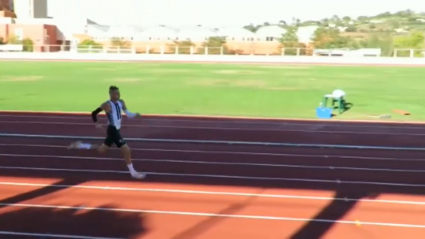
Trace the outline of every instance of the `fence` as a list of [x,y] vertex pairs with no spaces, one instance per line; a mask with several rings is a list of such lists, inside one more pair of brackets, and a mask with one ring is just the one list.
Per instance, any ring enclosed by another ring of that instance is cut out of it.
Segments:
[[[152,46],[148,45],[132,47],[95,46],[80,46],[58,45],[33,45],[29,46],[17,45],[0,45],[0,52],[60,52],[83,53],[100,53],[123,54],[156,54],[195,55],[254,55],[287,56],[316,56],[361,57],[381,57],[381,49],[359,49],[355,50],[349,49],[322,49],[300,48],[279,48],[266,54],[262,53],[257,53],[254,48],[251,52],[244,52],[240,50],[233,50],[226,47],[185,47],[161,45],[159,46]],[[413,58],[425,56],[425,49],[394,49],[392,56],[395,57],[408,57]]]
[[425,58],[421,58],[415,57],[411,58],[397,57],[322,57],[300,56],[269,56],[247,55],[199,55],[177,54],[118,54],[102,53],[94,54],[88,53],[56,52],[47,53],[45,52],[5,52],[0,54],[0,60],[4,60],[8,61],[19,60],[30,61],[34,60],[39,61],[100,61],[143,62],[181,62],[224,63],[234,63],[243,64],[247,63],[262,64],[300,64],[333,65],[340,65],[393,66],[425,66]]

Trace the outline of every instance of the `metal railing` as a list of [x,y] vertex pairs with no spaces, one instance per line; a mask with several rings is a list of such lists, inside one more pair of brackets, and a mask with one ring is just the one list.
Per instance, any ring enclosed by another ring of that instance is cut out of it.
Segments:
[[[336,57],[381,57],[381,49],[359,49],[355,50],[349,49],[323,49],[301,48],[260,48],[239,49],[229,48],[224,46],[220,47],[177,46],[175,45],[157,45],[153,46],[149,45],[142,45],[127,47],[92,45],[81,45],[77,46],[63,45],[17,45],[8,44],[4,45],[0,45],[0,54],[3,52],[40,52],[51,53],[55,52],[84,53],[90,53],[94,54],[98,53],[119,54],[166,54],[189,55],[253,55],[276,56],[313,56]],[[418,57],[425,57],[425,49],[393,49],[391,57],[407,57],[411,58]]]

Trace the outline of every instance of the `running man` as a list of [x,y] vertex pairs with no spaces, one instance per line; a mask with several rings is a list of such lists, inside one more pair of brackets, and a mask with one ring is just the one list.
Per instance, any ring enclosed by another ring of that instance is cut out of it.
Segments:
[[106,113],[108,121],[108,126],[106,132],[106,137],[102,145],[98,145],[77,141],[70,144],[68,148],[71,149],[94,149],[101,153],[103,153],[114,144],[120,149],[127,166],[132,177],[139,179],[145,178],[146,174],[137,172],[133,167],[131,156],[131,149],[121,135],[120,132],[122,116],[122,110],[130,118],[138,118],[142,116],[138,113],[133,113],[128,110],[123,100],[120,100],[120,95],[119,88],[115,86],[110,86],[109,89],[110,100],[109,100],[104,103],[98,108],[91,113],[92,119],[95,124],[96,128],[102,129],[103,127],[97,120],[97,116],[102,110]]

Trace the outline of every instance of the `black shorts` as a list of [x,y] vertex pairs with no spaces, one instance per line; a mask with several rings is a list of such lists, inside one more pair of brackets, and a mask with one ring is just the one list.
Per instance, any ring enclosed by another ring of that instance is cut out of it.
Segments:
[[113,143],[114,144],[119,148],[120,148],[127,143],[126,142],[122,137],[119,130],[115,127],[110,125],[108,125],[107,130],[107,135],[104,141],[104,144],[109,147],[111,147]]

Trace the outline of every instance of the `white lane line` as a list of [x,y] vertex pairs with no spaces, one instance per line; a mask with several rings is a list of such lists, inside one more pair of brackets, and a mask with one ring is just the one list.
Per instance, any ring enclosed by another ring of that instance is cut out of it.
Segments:
[[[215,124],[220,123],[224,124],[251,125],[281,126],[300,126],[304,127],[308,126],[312,127],[316,126],[321,127],[346,128],[350,128],[359,129],[363,128],[366,129],[370,128],[389,129],[424,129],[424,126],[403,126],[395,124],[389,125],[380,125],[376,122],[370,121],[371,125],[366,125],[369,121],[363,122],[335,122],[329,123],[310,121],[301,123],[289,122],[292,121],[297,121],[289,119],[290,120],[285,121],[285,119],[280,119],[283,122],[266,122],[268,121],[264,119],[241,119],[235,118],[231,119],[227,118],[218,118],[214,120],[181,119],[177,118],[170,119],[152,118],[144,118],[143,121],[164,122],[175,122],[198,123],[213,123]],[[2,115],[0,111],[0,120],[2,117],[19,118],[30,118],[53,119],[64,119],[83,120],[89,118],[90,114],[78,116],[64,116],[42,115],[19,115],[3,114]],[[101,115],[102,118],[106,118],[105,115]],[[423,122],[415,122],[419,124],[423,124]],[[275,119],[278,121],[279,119]]]
[[[299,154],[277,153],[248,152],[238,151],[226,151],[214,150],[216,151],[208,150],[195,150],[173,149],[149,148],[140,148],[132,147],[131,149],[134,151],[144,151],[167,152],[195,153],[208,154],[222,154],[245,155],[270,156],[285,157],[292,157],[315,158],[330,158],[353,159],[371,160],[382,161],[425,161],[425,159],[411,158],[400,158],[363,156],[337,155],[311,154]],[[0,147],[4,146],[7,147],[26,147],[49,148],[59,148],[66,149],[66,146],[60,145],[29,144],[10,144],[0,143]],[[120,150],[115,148],[111,148],[111,150]]]
[[[357,225],[358,221],[338,220],[318,219],[302,218],[284,217],[274,216],[252,215],[225,214],[215,213],[190,212],[182,211],[149,210],[137,209],[130,209],[94,207],[79,207],[59,205],[31,204],[20,204],[0,203],[0,206],[20,207],[31,208],[46,208],[53,209],[88,210],[103,211],[124,212],[135,213],[158,214],[176,215],[183,216],[213,217],[231,218],[242,219],[265,220],[293,221],[312,222],[324,223],[341,224],[346,224]],[[413,224],[388,223],[380,222],[373,222],[363,221],[361,223],[364,227],[365,225],[374,226],[392,227],[415,228],[420,228],[425,229],[425,225]]]
[[[418,136],[424,136],[425,133],[405,133],[383,132],[357,131],[351,131],[329,130],[309,130],[295,129],[287,128],[289,129],[275,128],[262,128],[258,127],[244,128],[226,127],[196,126],[183,126],[151,125],[147,125],[141,124],[137,125],[131,124],[126,124],[122,127],[129,128],[160,128],[183,129],[191,129],[214,130],[220,130],[227,131],[225,130],[234,131],[270,131],[277,132],[275,131],[286,132],[316,133],[339,134],[369,135],[395,135]],[[65,125],[86,126],[93,127],[92,123],[65,122],[47,122],[25,121],[0,121],[0,124],[6,125],[7,124],[27,124],[50,125]]]
[[[227,162],[212,161],[192,160],[168,159],[143,159],[133,158],[132,161],[149,162],[161,162],[165,163],[186,164],[194,164],[217,165],[233,165],[244,166],[267,167],[294,168],[308,169],[327,170],[339,170],[362,171],[391,172],[410,173],[425,173],[425,170],[417,169],[400,169],[378,168],[352,167],[348,167],[334,166],[330,165],[324,166],[299,165],[295,164],[276,164],[254,163]],[[15,157],[38,158],[48,158],[76,160],[86,160],[109,161],[122,161],[122,159],[116,158],[98,157],[76,156],[50,155],[17,154],[0,154],[0,156],[7,157]]]
[[79,239],[124,239],[122,238],[100,237],[87,236],[75,235],[53,234],[33,233],[25,232],[20,232],[4,231],[0,231],[0,235],[17,236],[21,236],[30,237],[35,238],[33,237],[46,238],[60,238]]
[[[150,172],[144,172],[150,175],[162,176],[185,177],[212,178],[229,179],[249,180],[268,181],[281,181],[304,182],[324,183],[343,184],[351,184],[383,186],[406,187],[425,188],[425,184],[396,183],[380,182],[358,181],[348,181],[336,179],[336,180],[315,179],[297,178],[268,177],[260,177],[240,176],[228,175],[206,174],[196,174],[174,173]],[[52,168],[30,167],[1,166],[0,165],[0,169],[17,170],[40,171],[72,172],[77,173],[99,173],[122,174],[128,174],[128,171],[106,170],[79,169],[61,168]]]
[[[132,138],[128,137],[127,141],[145,142],[168,143],[198,144],[215,145],[232,145],[259,146],[282,147],[318,148],[345,149],[370,150],[385,150],[408,151],[425,151],[425,147],[409,147],[387,146],[354,145],[348,144],[349,145],[331,144],[303,143],[295,143],[273,142],[238,141],[218,140],[209,140],[187,139],[166,139],[144,138]],[[95,136],[59,135],[53,135],[49,134],[45,135],[33,134],[26,134],[4,133],[0,133],[0,137],[31,138],[59,139],[90,140],[103,140],[103,137]]]
[[355,202],[379,203],[392,204],[417,205],[425,205],[425,201],[410,201],[392,200],[370,199],[342,198],[329,197],[311,196],[288,195],[280,194],[262,194],[254,193],[232,192],[210,191],[191,190],[175,189],[162,189],[146,188],[124,187],[102,186],[80,185],[66,185],[34,183],[4,182],[0,181],[0,185],[6,186],[10,186],[17,187],[15,186],[34,187],[68,188],[87,189],[93,190],[126,191],[142,192],[163,193],[188,194],[203,195],[212,195],[229,196],[248,197],[271,198],[290,199],[334,201]]

